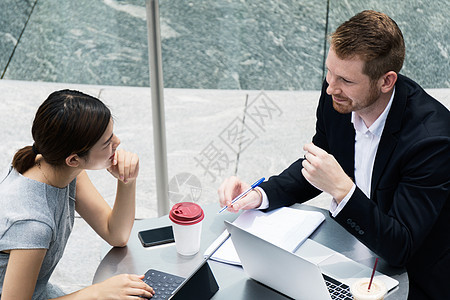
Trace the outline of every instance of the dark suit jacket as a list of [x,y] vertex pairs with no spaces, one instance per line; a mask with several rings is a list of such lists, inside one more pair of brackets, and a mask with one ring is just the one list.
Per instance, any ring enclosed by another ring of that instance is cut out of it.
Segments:
[[[340,224],[369,248],[393,266],[403,266],[407,268],[410,284],[409,299],[450,299],[450,289],[446,286],[450,281],[450,204],[449,200],[450,172],[450,113],[444,106],[423,91],[421,87],[406,77],[399,75],[394,98],[379,145],[373,168],[370,199],[357,187],[349,201],[335,219]],[[324,83],[317,111],[316,133],[313,139],[313,143],[334,156],[348,175],[354,179],[354,158],[355,132],[351,119],[351,114],[340,114],[333,109],[331,97],[325,93],[328,84]],[[311,186],[301,174],[302,159],[299,159],[279,175],[272,177],[261,185],[269,199],[269,210],[279,207],[303,202],[319,194],[320,191]]]

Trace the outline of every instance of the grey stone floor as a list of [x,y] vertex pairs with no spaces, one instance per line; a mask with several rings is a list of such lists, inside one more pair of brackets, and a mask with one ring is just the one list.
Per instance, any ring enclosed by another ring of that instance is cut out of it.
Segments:
[[[320,91],[266,91],[165,89],[165,102],[169,176],[170,181],[169,190],[171,204],[186,198],[202,205],[217,201],[216,189],[225,177],[235,175],[250,182],[262,176],[268,177],[279,172],[303,154],[302,145],[309,141],[314,131],[314,112]],[[7,168],[15,151],[25,145],[31,145],[31,124],[37,107],[53,91],[65,88],[76,89],[100,98],[110,107],[115,117],[115,132],[121,139],[122,147],[139,154],[141,166],[137,189],[137,209],[136,218],[148,218],[157,217],[150,96],[150,88],[103,86],[0,80],[0,168],[1,172]],[[83,220],[77,217],[66,251],[51,280],[68,292],[90,285],[101,258],[109,248]],[[103,196],[111,205],[114,200],[115,180],[105,171],[93,171],[88,174]],[[429,93],[450,108],[450,89],[428,89]],[[328,209],[329,196],[321,195],[308,203]],[[239,127],[241,134],[237,135]],[[255,108],[259,109],[258,115]]]

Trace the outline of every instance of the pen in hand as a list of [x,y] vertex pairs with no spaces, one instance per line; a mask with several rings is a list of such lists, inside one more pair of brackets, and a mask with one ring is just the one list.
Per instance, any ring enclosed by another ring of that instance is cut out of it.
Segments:
[[[232,200],[230,206],[234,204],[237,201],[243,197],[251,191],[262,183],[265,179],[263,176],[262,178],[257,181],[256,182],[252,184],[250,188],[243,192]],[[228,206],[224,206],[218,213],[219,214],[228,208]]]

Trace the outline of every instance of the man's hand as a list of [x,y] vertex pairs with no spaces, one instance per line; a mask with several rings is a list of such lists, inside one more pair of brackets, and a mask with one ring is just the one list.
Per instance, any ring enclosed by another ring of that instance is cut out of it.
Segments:
[[303,168],[301,171],[304,177],[315,187],[331,195],[338,203],[346,196],[353,186],[353,182],[347,174],[343,170],[334,157],[312,143],[307,144],[302,148],[306,151],[305,158],[302,163]]
[[227,210],[231,212],[237,212],[241,209],[253,209],[258,207],[261,205],[262,199],[261,193],[255,189],[248,193],[248,194],[237,201],[231,206],[231,201],[237,196],[251,187],[248,183],[243,182],[235,176],[233,176],[224,180],[218,190],[219,199],[221,207],[228,206]]

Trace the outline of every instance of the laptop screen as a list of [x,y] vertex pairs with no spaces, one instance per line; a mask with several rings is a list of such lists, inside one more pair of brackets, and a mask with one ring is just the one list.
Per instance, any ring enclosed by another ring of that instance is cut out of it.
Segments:
[[205,299],[209,299],[220,289],[211,270],[208,263],[209,258],[213,255],[216,251],[230,236],[228,233],[228,236],[207,256],[191,274],[191,275],[186,278],[181,285],[177,288],[169,299],[177,300],[184,299],[191,299],[194,295],[196,300],[197,299],[201,300]]
[[217,283],[206,259],[204,259],[200,265],[189,277],[185,279],[183,283],[175,290],[173,294],[169,299],[177,300],[186,299],[191,299],[194,295],[195,299],[209,299],[218,291],[219,287]]

